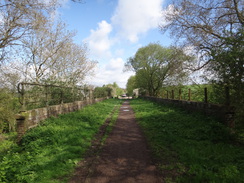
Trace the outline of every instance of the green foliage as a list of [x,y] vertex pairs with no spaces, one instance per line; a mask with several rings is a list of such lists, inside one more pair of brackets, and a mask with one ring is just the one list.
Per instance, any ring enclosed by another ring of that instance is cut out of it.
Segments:
[[112,89],[108,87],[104,87],[106,86],[102,87],[96,87],[94,90],[93,94],[95,98],[110,97],[111,95]]
[[79,111],[59,116],[58,118],[52,118],[48,119],[39,126],[28,131],[23,138],[19,147],[16,147],[0,155],[0,182],[7,183],[14,182],[23,183],[44,182],[42,183],[66,182],[68,175],[70,175],[79,161],[83,158],[86,151],[91,144],[91,142],[99,128],[104,122],[115,106],[120,104],[120,100],[114,100],[110,99],[90,106],[88,106]]
[[127,94],[130,96],[134,95],[133,94],[133,90],[137,88],[136,86],[135,79],[136,79],[135,76],[131,76],[128,80],[126,86]]
[[188,73],[183,69],[183,65],[187,62],[191,62],[193,59],[193,57],[186,55],[181,49],[174,47],[167,48],[162,46],[158,44],[149,44],[149,45],[141,48],[137,51],[134,57],[129,58],[127,64],[126,62],[126,67],[131,68],[136,72],[136,77],[135,82],[138,87],[146,90],[150,96],[156,96],[159,94],[160,88],[164,85],[171,83],[172,84],[176,84],[180,83],[184,80]]
[[107,87],[111,89],[111,95],[112,97],[116,97],[121,95],[125,93],[124,90],[125,89],[120,88],[116,82],[112,83],[114,84],[109,84],[104,87]]
[[69,87],[65,86],[65,83],[61,82],[52,82],[52,84],[46,84],[48,83],[42,84],[33,83],[27,84],[22,84],[22,86],[25,89],[21,92],[22,96],[22,103],[25,103],[25,110],[35,109],[36,108],[45,107],[49,105],[57,105],[62,103],[66,103],[83,100],[83,99],[89,95],[89,89],[86,87],[78,87],[80,86]]
[[7,151],[16,146],[16,142],[15,144],[17,133],[15,132],[12,132],[8,133],[0,134],[0,154],[1,154]]
[[[238,91],[233,85],[229,86],[222,83],[222,84],[218,82],[213,82],[212,84],[190,85],[186,85],[168,86],[161,88],[161,89],[160,93],[162,98],[167,98],[167,90],[168,92],[168,98],[172,100],[172,90],[174,90],[174,99],[179,99],[179,90],[181,90],[181,99],[184,100],[189,100],[189,89],[191,90],[191,94],[190,101],[204,102],[205,98],[204,93],[204,88],[207,88],[207,92],[208,102],[214,104],[219,104],[224,105],[228,104],[231,106],[235,107],[235,122],[237,126],[237,130],[242,129],[244,128],[244,104],[243,100],[244,96],[244,90]],[[229,97],[227,97],[227,87],[228,89]],[[239,85],[240,89],[243,86]]]
[[[211,55],[213,58],[210,65],[209,69],[217,76],[211,80],[212,82],[217,84],[223,88],[227,85],[231,90],[231,102],[236,108],[237,124],[243,127],[244,125],[244,79],[243,81],[244,75],[244,71],[243,67],[244,63],[244,31],[243,27],[235,31],[235,34],[228,32],[230,35],[229,37],[223,38],[223,45],[220,47],[215,47],[211,49]],[[218,86],[215,90],[221,90]]]
[[139,123],[142,127],[152,149],[156,160],[158,161],[158,166],[162,172],[167,172],[166,176],[168,181],[177,182],[242,182],[244,179],[244,147],[235,145],[235,137],[230,133],[229,129],[213,119],[197,114],[188,114],[181,110],[147,101],[141,100],[133,100],[131,104],[136,114],[136,117]]
[[223,87],[218,88],[222,90],[217,90],[215,89],[219,86],[217,85],[205,84],[195,85],[197,84],[193,85],[185,85],[169,86],[163,87],[161,90],[162,97],[165,98],[167,97],[167,90],[168,92],[168,96],[171,100],[172,98],[172,90],[174,90],[174,99],[178,99],[180,98],[180,94],[179,90],[181,90],[181,99],[184,100],[189,100],[189,88],[191,94],[190,99],[191,101],[204,102],[205,98],[204,93],[204,88],[207,88],[208,101],[209,103],[220,104],[225,104],[225,92]]
[[7,90],[2,89],[1,91],[0,89],[0,133],[12,131],[16,130],[15,129],[15,120],[14,116],[17,111],[18,111],[19,107],[17,98]]

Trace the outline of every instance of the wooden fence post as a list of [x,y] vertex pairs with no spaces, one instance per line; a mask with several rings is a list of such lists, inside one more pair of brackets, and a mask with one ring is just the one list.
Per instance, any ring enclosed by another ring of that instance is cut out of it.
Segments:
[[169,93],[167,89],[166,93],[167,91],[167,96],[166,96],[168,100],[169,98]]
[[182,98],[182,91],[183,90],[179,89],[179,100],[183,99]]
[[63,88],[61,88],[61,97],[60,95],[61,100],[60,104],[63,104],[63,100],[64,102],[63,97]]
[[191,89],[189,87],[188,92],[188,101],[191,101]]
[[204,90],[204,94],[205,98],[204,96],[204,102],[207,103],[208,103],[208,97],[207,88],[205,86]]
[[22,111],[26,111],[26,99],[25,96],[26,98],[25,92],[25,88],[23,83],[22,86],[22,98],[23,100]]
[[47,108],[49,106],[48,95],[48,87],[49,86],[45,85],[45,102],[47,104],[45,104]]

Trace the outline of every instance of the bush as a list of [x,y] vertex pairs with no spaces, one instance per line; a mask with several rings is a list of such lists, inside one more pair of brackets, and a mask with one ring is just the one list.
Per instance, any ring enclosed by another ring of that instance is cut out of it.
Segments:
[[18,106],[19,106],[16,98],[10,93],[6,90],[2,90],[4,89],[0,90],[0,133],[6,132],[15,131],[15,120],[14,116],[17,112],[18,110]]

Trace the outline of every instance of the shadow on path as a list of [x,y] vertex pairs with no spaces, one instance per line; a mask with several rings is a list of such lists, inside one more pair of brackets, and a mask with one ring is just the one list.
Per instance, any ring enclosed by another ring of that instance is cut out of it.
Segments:
[[151,160],[149,151],[147,147],[146,140],[143,135],[135,119],[134,113],[127,100],[122,105],[119,112],[119,116],[115,125],[114,126],[112,131],[107,139],[97,160],[93,163],[90,171],[88,176],[84,177],[79,177],[79,172],[69,183],[76,183],[80,182],[91,183],[160,183],[164,181],[161,178]]

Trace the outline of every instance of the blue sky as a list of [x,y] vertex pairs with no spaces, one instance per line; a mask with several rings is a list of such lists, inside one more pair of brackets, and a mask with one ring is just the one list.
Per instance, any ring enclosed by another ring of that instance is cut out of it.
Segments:
[[95,70],[95,76],[91,78],[87,78],[87,83],[97,86],[101,86],[105,84],[116,82],[120,87],[125,88],[129,77],[135,73],[131,72],[123,72],[123,67],[128,58],[134,55],[139,48],[148,44],[158,42],[164,46],[168,46],[173,42],[166,33],[164,36],[160,31],[158,25],[163,22],[162,12],[162,8],[166,6],[165,0],[84,0],[84,3],[74,3],[68,0],[59,11],[62,19],[67,25],[69,30],[76,30],[77,34],[75,38],[75,43],[83,43],[87,44],[89,51],[89,58],[98,62],[98,64]]

